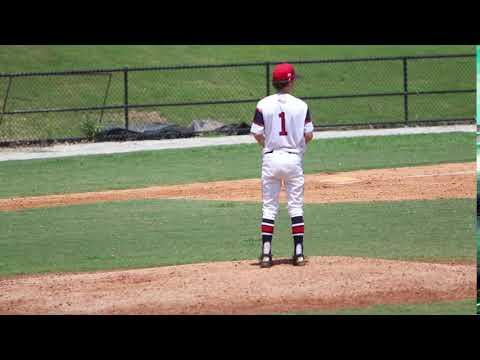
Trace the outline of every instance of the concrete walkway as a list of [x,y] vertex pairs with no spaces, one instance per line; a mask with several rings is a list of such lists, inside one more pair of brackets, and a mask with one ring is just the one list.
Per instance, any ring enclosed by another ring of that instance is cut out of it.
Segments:
[[[45,147],[5,148],[0,148],[0,161],[40,159],[87,155],[122,153],[157,150],[190,148],[210,146],[241,144],[248,144],[256,142],[251,135],[242,135],[240,136],[212,137],[202,137],[175,139],[144,141],[112,142],[97,143],[75,144],[68,145],[62,144]],[[386,136],[416,134],[425,134],[459,132],[476,132],[476,125],[455,125],[451,126],[418,127],[408,128],[380,129],[354,130],[328,131],[315,132],[315,140],[323,139],[344,138],[374,136]]]

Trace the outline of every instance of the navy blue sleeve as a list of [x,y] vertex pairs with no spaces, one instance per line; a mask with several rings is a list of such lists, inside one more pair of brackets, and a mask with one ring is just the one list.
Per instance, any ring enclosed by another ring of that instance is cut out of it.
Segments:
[[311,122],[310,110],[308,109],[307,108],[307,112],[305,120],[305,124],[309,123],[310,122]]
[[254,118],[252,122],[260,126],[264,126],[264,121],[262,112],[257,108],[255,112]]

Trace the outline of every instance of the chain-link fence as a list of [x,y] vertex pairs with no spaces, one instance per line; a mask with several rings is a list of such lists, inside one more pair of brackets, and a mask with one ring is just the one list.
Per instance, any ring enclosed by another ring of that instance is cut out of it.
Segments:
[[[272,93],[270,74],[275,62],[183,66],[41,73],[0,74],[0,143],[21,141],[83,139],[95,137],[101,140],[101,134],[117,134],[121,137],[148,138],[161,138],[168,134],[175,136],[192,136],[203,129],[197,125],[207,120],[221,131],[231,129],[234,123],[247,132],[257,101]],[[424,122],[475,121],[475,54],[452,55],[396,57],[308,61],[290,61],[296,66],[297,80],[294,95],[307,101],[316,127],[361,126],[386,126]]]

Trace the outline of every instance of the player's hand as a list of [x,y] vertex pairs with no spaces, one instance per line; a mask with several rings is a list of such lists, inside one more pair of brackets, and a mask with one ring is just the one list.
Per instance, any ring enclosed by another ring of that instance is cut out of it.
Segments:
[[313,132],[308,132],[310,133],[306,133],[304,134],[305,142],[307,145],[313,138]]
[[255,138],[259,145],[261,145],[261,147],[264,147],[265,145],[265,139],[264,135],[260,134],[256,134],[252,133],[252,134]]

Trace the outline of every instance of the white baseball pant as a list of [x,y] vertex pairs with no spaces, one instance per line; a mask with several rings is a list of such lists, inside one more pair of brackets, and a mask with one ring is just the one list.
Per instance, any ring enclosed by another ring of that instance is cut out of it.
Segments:
[[277,214],[279,209],[279,197],[282,181],[284,182],[287,195],[287,208],[290,217],[303,216],[304,190],[303,156],[300,154],[292,153],[282,150],[276,150],[271,153],[264,154],[262,164],[262,187],[263,209],[263,219],[275,220]]

